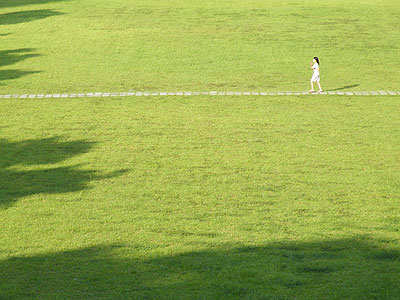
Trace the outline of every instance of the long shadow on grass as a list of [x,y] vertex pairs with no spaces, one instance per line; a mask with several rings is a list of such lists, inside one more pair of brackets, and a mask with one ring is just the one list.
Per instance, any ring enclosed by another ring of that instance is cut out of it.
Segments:
[[0,299],[156,299],[160,300],[167,299],[239,300],[290,299],[304,300],[317,299],[396,299],[400,294],[400,252],[378,248],[375,241],[367,241],[360,239],[339,240],[304,243],[286,243],[272,244],[261,247],[229,247],[207,251],[200,251],[149,259],[123,259],[119,257],[140,257],[146,251],[145,247],[102,246],[30,257],[12,257],[0,262],[0,268],[6,276],[0,276]]
[[[3,81],[15,79],[23,77],[28,75],[40,73],[40,71],[25,71],[13,69],[8,69],[10,70],[0,70],[0,82]],[[7,92],[9,91],[4,91]]]
[[56,165],[74,157],[75,156],[86,153],[93,147],[94,143],[83,140],[73,141],[63,141],[58,137],[54,137],[44,139],[28,140],[20,142],[13,142],[0,138],[0,208],[9,206],[20,198],[33,195],[42,194],[57,194],[77,191],[89,188],[88,185],[91,181],[114,177],[126,171],[119,171],[106,174],[99,174],[95,171],[86,169],[84,165],[71,165],[71,164],[60,166]]
[[[34,10],[15,12],[0,14],[0,26],[3,25],[17,24],[29,22],[36,20],[43,19],[48,17],[62,15],[62,13],[49,9],[44,9],[40,10]],[[34,53],[35,49],[27,48],[22,49],[17,49],[2,51],[0,51],[0,67],[10,65],[21,61],[28,58],[40,56]],[[39,73],[39,71],[27,71],[11,69],[12,70],[0,70],[0,81],[15,79],[32,74]],[[21,5],[45,3],[50,1],[0,1],[0,8],[5,7]]]
[[10,50],[0,51],[0,67],[11,65],[22,61],[26,59],[32,58],[41,56],[39,54],[35,53],[36,49],[30,48],[22,48],[18,49],[14,49]]
[[34,5],[45,4],[57,2],[64,2],[69,0],[1,0],[0,3],[0,8],[5,8],[21,6]]
[[44,9],[42,10],[36,10],[24,11],[1,14],[0,15],[0,26],[5,25],[18,24],[32,21],[46,18],[48,17],[62,15],[63,13],[48,9]]
[[343,90],[351,88],[358,87],[359,85],[360,84],[356,84],[354,85],[350,85],[342,87],[341,87],[334,89],[329,89],[329,91],[336,91]]
[[[0,51],[0,67],[8,66],[13,64],[18,63],[26,59],[32,58],[40,56],[39,54],[35,53],[36,49],[30,48],[21,48],[19,49],[14,49],[10,50]],[[30,74],[41,73],[38,71],[27,71],[12,69],[7,69],[3,70],[0,70],[0,82],[7,80],[16,79]]]

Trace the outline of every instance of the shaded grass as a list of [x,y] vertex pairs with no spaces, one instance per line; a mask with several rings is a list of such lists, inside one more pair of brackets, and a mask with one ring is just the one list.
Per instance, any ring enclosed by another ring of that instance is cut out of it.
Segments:
[[208,299],[381,299],[394,299],[400,291],[399,279],[400,271],[399,265],[400,255],[399,251],[385,250],[375,247],[373,241],[358,238],[350,239],[300,243],[292,242],[285,242],[256,247],[225,246],[220,248],[142,259],[141,254],[150,250],[140,245],[104,245],[75,250],[39,255],[31,257],[14,257],[0,263],[0,268],[7,270],[8,276],[0,279],[3,299],[70,299],[71,297],[83,299]]
[[[6,140],[0,140],[0,173],[2,180],[0,183],[0,207],[7,207],[20,198],[32,195],[58,194],[72,192],[86,189],[89,182],[93,180],[98,180],[102,178],[109,178],[124,173],[125,169],[105,175],[101,175],[92,170],[84,170],[82,165],[77,165],[57,167],[52,167],[51,165],[61,162],[73,156],[87,152],[92,147],[92,143],[83,140],[75,141],[62,141],[57,137],[50,138],[25,140],[21,142],[10,142]],[[26,170],[19,170],[18,167],[25,167],[34,166],[36,167]],[[46,165],[45,169],[39,166]]]
[[61,2],[62,1],[69,1],[67,0],[3,0],[0,4],[0,8],[4,8],[21,7],[34,5],[38,5]]
[[26,11],[14,12],[2,14],[0,16],[0,26],[3,25],[10,25],[28,22],[30,21],[43,19],[46,18],[53,16],[61,15],[61,13],[51,10],[29,10],[31,11]]

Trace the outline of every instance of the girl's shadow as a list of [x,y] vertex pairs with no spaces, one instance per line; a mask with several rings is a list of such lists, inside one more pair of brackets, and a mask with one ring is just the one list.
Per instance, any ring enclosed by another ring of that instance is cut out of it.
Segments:
[[356,84],[354,85],[346,86],[334,89],[330,89],[330,91],[336,91],[343,90],[351,88],[358,87],[359,85],[360,84]]

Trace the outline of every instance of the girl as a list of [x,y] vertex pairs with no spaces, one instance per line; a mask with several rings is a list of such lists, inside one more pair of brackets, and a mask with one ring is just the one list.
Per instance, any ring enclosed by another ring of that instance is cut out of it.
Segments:
[[312,77],[311,80],[311,90],[309,91],[310,93],[314,92],[313,83],[316,82],[317,82],[319,89],[318,93],[322,92],[322,90],[320,82],[319,64],[319,60],[318,57],[314,57],[312,63],[310,63],[311,69],[313,69],[314,72]]

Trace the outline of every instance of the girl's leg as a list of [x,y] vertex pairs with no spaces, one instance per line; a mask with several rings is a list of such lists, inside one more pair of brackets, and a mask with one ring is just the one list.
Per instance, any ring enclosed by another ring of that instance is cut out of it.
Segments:
[[313,81],[309,81],[311,82],[311,90],[308,92],[313,92],[314,91],[313,86]]
[[320,81],[316,82],[318,83],[319,91],[320,92],[322,92],[322,90],[321,86]]

